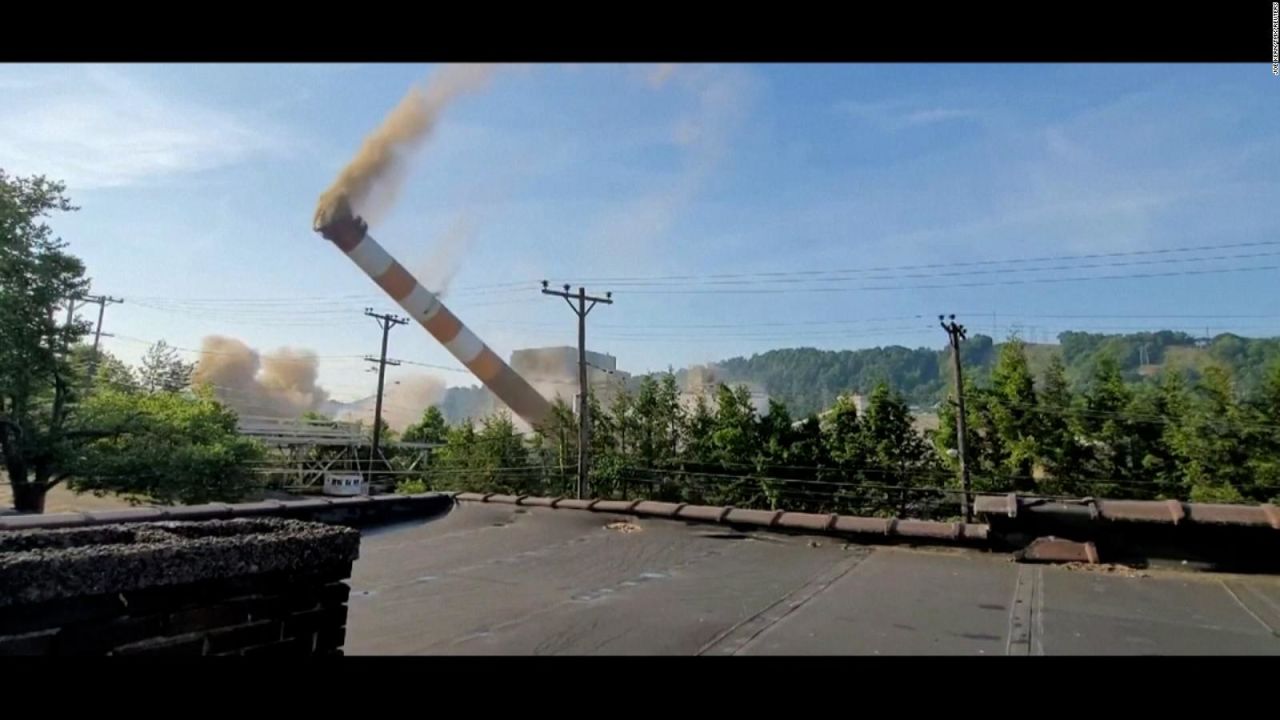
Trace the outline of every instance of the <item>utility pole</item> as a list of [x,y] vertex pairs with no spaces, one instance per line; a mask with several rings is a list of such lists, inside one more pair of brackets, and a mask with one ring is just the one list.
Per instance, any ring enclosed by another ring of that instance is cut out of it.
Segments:
[[[74,311],[76,307],[76,297],[68,297],[66,305],[67,305],[66,320],[63,327],[65,329],[69,329],[74,319]],[[51,324],[54,320],[54,308],[50,305],[49,312],[49,320]],[[64,347],[62,355],[66,357],[70,348]]]
[[[569,284],[563,285],[563,291],[553,291],[548,289],[548,282],[544,280],[542,284],[542,294],[563,297],[578,317],[579,394],[578,399],[579,412],[577,497],[581,499],[586,497],[589,459],[588,450],[590,433],[589,404],[589,386],[587,380],[587,368],[585,344],[586,317],[597,303],[612,304],[611,292],[606,292],[604,297],[587,296],[585,288],[579,287],[577,294],[571,294]],[[577,299],[577,306],[573,304],[573,299]]]
[[384,390],[385,370],[386,365],[399,366],[401,361],[386,359],[389,331],[394,326],[406,324],[408,319],[389,314],[377,314],[370,308],[366,308],[364,315],[375,318],[382,330],[381,352],[379,357],[366,356],[365,361],[378,364],[378,378],[370,462],[371,469],[378,459],[381,434],[383,390]]
[[966,328],[955,322],[955,315],[951,314],[947,323],[942,315],[938,316],[941,327],[947,332],[952,356],[953,374],[956,391],[957,412],[958,454],[962,490],[961,501],[962,514],[966,523],[973,522],[970,500],[971,482],[967,463],[966,440],[967,432],[960,352],[960,342],[967,338]]
[[100,339],[102,335],[102,326],[105,308],[109,304],[118,304],[123,303],[123,299],[100,295],[98,296],[82,296],[70,299],[68,307],[68,325],[71,321],[76,299],[80,300],[80,305],[99,304],[98,316],[95,327],[94,340],[88,371],[88,377],[91,381],[96,368]]

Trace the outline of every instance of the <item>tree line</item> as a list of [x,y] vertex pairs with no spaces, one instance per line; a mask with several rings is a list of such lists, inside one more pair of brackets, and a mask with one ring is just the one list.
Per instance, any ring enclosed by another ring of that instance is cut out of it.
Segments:
[[[795,419],[784,402],[771,399],[766,413],[758,413],[745,386],[717,385],[713,396],[683,397],[674,373],[642,377],[636,391],[624,391],[605,409],[592,396],[591,495],[599,497],[623,497],[854,514],[954,517],[958,508],[957,454],[954,388],[949,388],[935,429],[922,429],[903,395],[880,382],[860,410],[852,395],[840,395],[826,412]],[[1054,357],[1038,378],[1033,375],[1023,343],[1013,338],[1002,344],[989,375],[965,381],[969,463],[975,492],[1184,500],[1202,502],[1264,502],[1280,500],[1280,363],[1273,364],[1253,394],[1239,394],[1228,371],[1212,366],[1192,381],[1179,372],[1164,373],[1157,383],[1126,383],[1116,358],[1103,356],[1081,390],[1073,390],[1061,358]],[[574,491],[578,432],[573,411],[559,400],[546,424],[524,439],[504,412],[449,427],[438,408],[429,408],[421,421],[406,430],[404,439],[443,443],[427,470],[402,483],[401,491],[454,490],[571,496]]]

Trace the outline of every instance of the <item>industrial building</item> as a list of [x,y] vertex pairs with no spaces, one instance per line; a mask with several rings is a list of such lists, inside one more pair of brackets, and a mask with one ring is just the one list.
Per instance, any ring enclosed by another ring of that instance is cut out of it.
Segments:
[[[510,361],[511,368],[524,378],[548,400],[560,399],[571,407],[575,406],[579,389],[578,352],[575,347],[565,346],[520,349],[513,352]],[[631,374],[617,369],[617,359],[611,355],[586,350],[587,378],[592,392],[603,406],[608,407],[625,386]]]

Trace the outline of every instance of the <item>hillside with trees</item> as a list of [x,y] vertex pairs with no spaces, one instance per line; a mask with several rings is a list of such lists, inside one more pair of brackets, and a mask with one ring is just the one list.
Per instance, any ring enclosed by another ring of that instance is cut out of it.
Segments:
[[[714,364],[716,379],[732,385],[744,383],[759,387],[800,415],[828,410],[842,393],[868,394],[881,382],[901,394],[910,406],[931,408],[941,400],[950,382],[950,350],[888,346],[855,350],[822,350],[814,348],[776,349],[746,357],[733,357]],[[1056,356],[1062,363],[1071,390],[1082,391],[1104,357],[1117,361],[1122,378],[1130,384],[1153,384],[1166,371],[1179,372],[1187,382],[1195,382],[1212,366],[1231,373],[1239,390],[1252,393],[1260,387],[1267,367],[1280,359],[1280,338],[1251,338],[1222,333],[1208,341],[1182,332],[1164,331],[1110,335],[1069,330],[1059,335],[1059,344],[1022,344],[1033,372],[1040,375]],[[440,408],[450,423],[482,419],[500,407],[486,390],[477,386],[449,387]],[[975,334],[961,346],[965,373],[980,383],[988,380],[1004,343],[995,343],[990,336]],[[688,369],[674,370],[677,383],[684,387]],[[633,392],[638,389],[641,377],[635,377],[628,386]]]
[[[941,400],[950,381],[949,350],[891,346],[866,349],[834,351],[809,348],[778,349],[746,357],[735,357],[715,364],[722,380],[730,383],[749,382],[758,384],[797,413],[817,412],[830,407],[842,392],[868,393],[881,382],[903,395],[913,405],[930,406]],[[1262,385],[1267,368],[1280,359],[1280,338],[1250,338],[1221,333],[1207,342],[1182,332],[1162,331],[1133,334],[1061,333],[1058,345],[1023,346],[1035,372],[1041,372],[1054,355],[1062,360],[1067,381],[1074,392],[1083,390],[1106,357],[1116,361],[1121,378],[1131,384],[1157,384],[1163,371],[1177,371],[1188,383],[1197,381],[1213,366],[1231,374],[1239,391],[1254,392]],[[962,359],[966,373],[980,383],[989,379],[1004,344],[978,333],[962,344]]]
[[[913,407],[931,408],[942,400],[951,381],[950,357],[947,349],[889,346],[855,350],[822,350],[814,348],[775,349],[748,357],[735,357],[713,364],[716,380],[732,385],[749,384],[762,389],[800,416],[829,410],[843,393],[869,394],[881,382],[899,394]],[[1165,372],[1177,372],[1185,382],[1197,382],[1210,367],[1230,373],[1239,392],[1258,392],[1268,367],[1280,360],[1280,338],[1251,338],[1222,333],[1208,341],[1182,332],[1164,331],[1125,334],[1105,334],[1071,331],[1060,334],[1058,344],[1020,344],[1034,374],[1041,375],[1055,358],[1062,363],[1067,384],[1073,392],[1083,391],[1105,357],[1115,361],[1123,381],[1135,385],[1157,385]],[[480,386],[449,387],[440,406],[446,420],[455,424],[468,419],[479,421],[501,408],[489,392]],[[966,376],[980,384],[987,382],[1005,343],[996,343],[987,335],[975,334],[962,344],[961,356]],[[685,387],[688,369],[673,370],[677,385]],[[627,387],[636,393],[643,377],[633,377]]]

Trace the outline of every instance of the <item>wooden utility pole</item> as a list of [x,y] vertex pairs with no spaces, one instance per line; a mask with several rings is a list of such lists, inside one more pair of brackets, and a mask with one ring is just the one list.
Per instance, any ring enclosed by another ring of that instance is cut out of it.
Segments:
[[[585,498],[587,491],[589,460],[588,446],[590,434],[589,401],[589,386],[587,380],[587,368],[585,344],[586,317],[597,303],[612,304],[611,292],[606,292],[604,297],[587,296],[585,288],[579,287],[577,294],[571,294],[569,284],[563,285],[563,291],[553,291],[548,289],[549,282],[542,281],[542,294],[559,296],[565,299],[578,318],[578,346],[579,384],[578,407],[578,476],[576,492],[578,498]],[[572,302],[577,299],[577,306]]]
[[365,315],[375,318],[382,330],[381,352],[379,357],[366,356],[365,361],[378,364],[378,377],[370,463],[371,471],[379,456],[379,448],[381,436],[383,391],[386,365],[398,366],[401,362],[394,360],[388,360],[386,356],[389,331],[393,326],[406,324],[408,319],[389,314],[377,314],[370,308],[365,308]]
[[95,328],[93,348],[88,368],[88,379],[91,381],[96,370],[100,340],[102,334],[102,327],[105,308],[108,304],[116,304],[123,303],[122,299],[106,296],[80,296],[69,301],[68,312],[68,325],[71,321],[77,298],[81,305],[98,304],[99,308]]
[[961,509],[964,520],[967,524],[973,520],[970,498],[971,484],[967,461],[966,441],[967,435],[967,428],[960,354],[960,342],[968,337],[965,327],[955,322],[955,315],[951,314],[948,321],[939,315],[940,325],[948,334],[952,357],[953,375],[956,391],[957,419],[957,446],[962,493],[961,498]]

